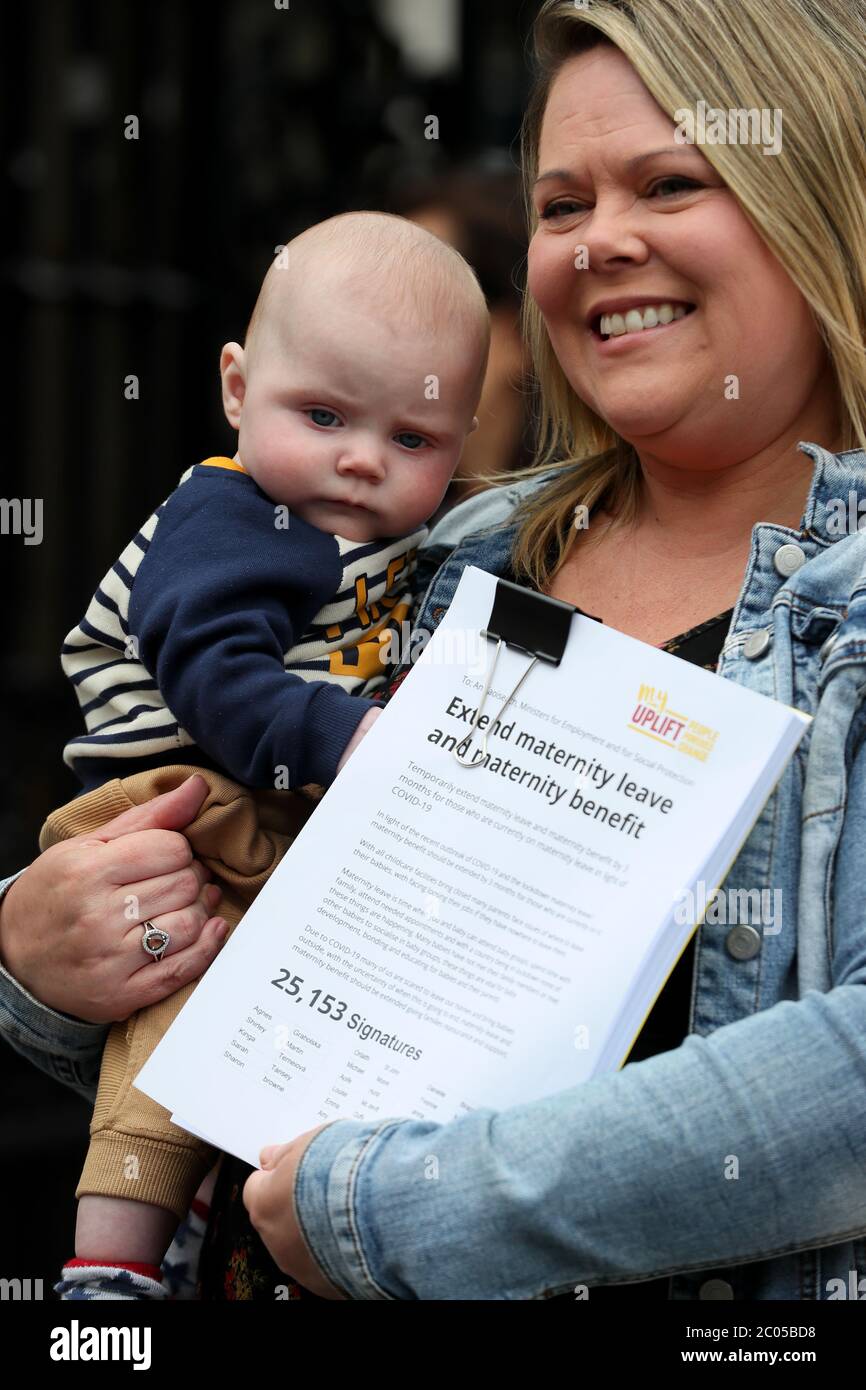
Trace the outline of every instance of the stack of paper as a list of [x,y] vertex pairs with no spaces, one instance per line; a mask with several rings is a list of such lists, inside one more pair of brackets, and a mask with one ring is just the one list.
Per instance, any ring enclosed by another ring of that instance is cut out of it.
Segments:
[[[477,639],[490,617],[497,579],[469,566],[445,617],[418,662],[331,788],[134,1083],[173,1113],[177,1123],[256,1166],[262,1145],[285,1141],[327,1119],[409,1117],[442,1122],[481,1105],[499,1108],[549,1094],[621,1065],[665,981],[810,722],[807,716],[575,613],[560,666],[538,662],[499,721],[493,720],[531,658],[503,645],[485,707],[487,752],[481,760],[482,731],[467,738],[496,643]],[[453,756],[455,746],[478,761],[466,768]],[[481,648],[485,663],[467,665],[466,652]],[[772,918],[754,929],[779,930]]]

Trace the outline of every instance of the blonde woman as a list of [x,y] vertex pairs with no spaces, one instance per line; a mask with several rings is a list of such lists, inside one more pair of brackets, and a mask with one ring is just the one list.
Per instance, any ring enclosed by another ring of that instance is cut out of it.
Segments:
[[[284,1270],[318,1296],[366,1299],[536,1299],[588,1289],[589,1298],[816,1300],[850,1296],[850,1270],[866,1276],[866,946],[860,875],[866,826],[866,539],[856,527],[866,508],[866,16],[863,0],[598,0],[547,0],[533,25],[537,73],[522,133],[529,239],[525,327],[540,390],[537,466],[458,506],[430,534],[420,570],[416,623],[432,629],[446,610],[467,563],[582,607],[613,627],[814,714],[813,725],[731,869],[721,892],[778,890],[784,908],[781,929],[764,932],[761,921],[704,920],[621,1071],[540,1101],[496,1113],[480,1109],[451,1124],[339,1121],[271,1150],[243,1188],[268,1299]],[[213,1198],[231,1249],[247,1216],[230,1193],[251,1170],[226,1159]],[[205,1297],[219,1297],[225,1256],[211,1230],[202,1259]],[[711,111],[724,112],[728,141],[708,143],[699,122]],[[440,1181],[424,1181],[428,1155],[437,1155]]]

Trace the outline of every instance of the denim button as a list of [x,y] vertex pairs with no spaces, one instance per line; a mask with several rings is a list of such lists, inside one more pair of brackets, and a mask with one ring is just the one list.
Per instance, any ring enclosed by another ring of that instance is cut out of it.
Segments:
[[699,1300],[733,1300],[734,1296],[732,1285],[723,1279],[714,1278],[704,1282],[699,1289]]
[[744,961],[752,959],[761,949],[761,937],[757,930],[749,925],[737,925],[730,930],[725,939],[726,949],[733,958]]
[[763,656],[768,650],[771,644],[771,633],[767,628],[748,633],[743,646],[743,655],[750,660],[755,660]]
[[805,553],[799,545],[792,543],[785,543],[775,553],[773,559],[774,566],[779,574],[786,578],[792,575],[805,563],[806,558]]
[[443,606],[438,606],[433,609],[431,614],[433,623],[438,624],[446,610]]

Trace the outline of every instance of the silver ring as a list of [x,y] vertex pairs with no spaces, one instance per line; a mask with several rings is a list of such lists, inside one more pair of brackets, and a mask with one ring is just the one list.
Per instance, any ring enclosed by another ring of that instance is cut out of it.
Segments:
[[144,921],[142,929],[141,945],[144,951],[156,961],[160,961],[171,941],[170,934],[163,929],[156,927],[151,921]]

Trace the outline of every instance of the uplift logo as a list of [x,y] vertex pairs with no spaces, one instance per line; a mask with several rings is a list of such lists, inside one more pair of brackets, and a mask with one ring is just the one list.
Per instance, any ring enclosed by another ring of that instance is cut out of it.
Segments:
[[681,752],[705,762],[719,736],[717,731],[669,708],[667,692],[649,685],[640,684],[638,698],[628,727],[668,746],[674,746]]

